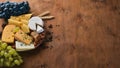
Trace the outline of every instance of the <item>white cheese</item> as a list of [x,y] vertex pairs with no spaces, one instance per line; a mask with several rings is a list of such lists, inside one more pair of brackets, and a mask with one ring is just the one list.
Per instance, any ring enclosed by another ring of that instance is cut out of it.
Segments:
[[37,33],[41,33],[45,30],[43,28],[38,25],[37,26],[37,31],[36,29]]
[[29,21],[28,26],[31,30],[36,30],[36,23],[35,25],[34,21]]
[[15,41],[15,46],[17,51],[25,51],[35,49],[35,48],[34,44],[31,44],[27,45],[21,42],[17,41]]
[[43,27],[44,25],[44,23],[40,17],[36,16],[34,17],[32,17],[29,21],[28,25],[31,30],[36,30],[36,25],[39,25]]

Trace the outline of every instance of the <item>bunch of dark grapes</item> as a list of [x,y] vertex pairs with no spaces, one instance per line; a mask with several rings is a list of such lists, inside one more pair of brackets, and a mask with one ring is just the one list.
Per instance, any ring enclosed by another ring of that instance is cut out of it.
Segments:
[[7,19],[11,17],[9,16],[17,16],[23,14],[28,13],[30,9],[28,1],[24,1],[19,3],[13,2],[12,2],[6,1],[8,2],[0,3],[0,18],[4,18]]

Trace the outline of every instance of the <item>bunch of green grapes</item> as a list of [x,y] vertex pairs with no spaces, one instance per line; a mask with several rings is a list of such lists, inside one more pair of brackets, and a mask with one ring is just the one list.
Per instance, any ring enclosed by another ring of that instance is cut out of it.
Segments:
[[23,61],[21,57],[16,51],[16,50],[12,48],[12,47],[7,45],[7,43],[4,43],[0,41],[0,67],[12,67],[16,65],[18,65],[19,66],[22,62],[23,64]]

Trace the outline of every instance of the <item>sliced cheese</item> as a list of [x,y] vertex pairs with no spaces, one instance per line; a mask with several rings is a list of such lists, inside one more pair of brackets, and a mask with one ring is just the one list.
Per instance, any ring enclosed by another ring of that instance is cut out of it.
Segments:
[[25,20],[29,20],[31,18],[32,14],[22,14],[24,15],[16,16],[11,16],[10,18],[14,19],[19,18],[19,20],[24,19]]
[[22,51],[31,50],[35,48],[34,44],[32,43],[28,45],[25,44],[19,41],[15,41],[15,46],[17,51]]
[[21,22],[24,24],[28,25],[28,20],[21,19]]
[[37,31],[36,29],[37,33],[41,33],[45,30],[43,28],[38,25],[37,26]]
[[[13,24],[14,22],[14,24],[17,23],[21,22],[27,25],[28,25],[28,20],[31,18],[32,14],[22,14],[24,15],[16,16],[11,16],[9,21],[8,19],[9,22]],[[11,19],[12,19],[12,20],[11,21]],[[16,23],[16,21],[17,21],[17,22]]]
[[26,20],[29,20],[31,18],[32,14],[25,14],[24,16]]
[[26,44],[30,44],[32,41],[33,40],[31,36],[27,35],[26,33],[21,30],[17,31],[19,32],[15,32],[17,33],[14,35],[16,40],[20,41]]
[[25,33],[29,33],[30,31],[28,25],[24,24],[22,24],[21,28]]
[[10,19],[8,19],[8,24],[10,24],[15,25],[20,27],[22,24],[23,23],[16,20]]
[[14,41],[14,29],[17,27],[14,25],[7,25],[4,29],[2,35],[2,41],[6,42],[7,43],[13,43]]

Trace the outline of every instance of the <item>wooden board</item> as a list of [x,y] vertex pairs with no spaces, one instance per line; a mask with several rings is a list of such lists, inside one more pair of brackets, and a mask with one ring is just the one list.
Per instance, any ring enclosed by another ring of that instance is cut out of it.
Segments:
[[[55,16],[55,19],[47,21],[46,23],[46,27],[47,27],[51,24],[53,28],[50,28],[49,31],[53,32],[53,37],[51,42],[47,42],[35,50],[27,52],[22,52],[20,53],[24,60],[24,64],[16,68],[120,68],[120,29],[120,0],[28,0],[30,4],[31,10],[31,11],[34,15],[38,15],[43,12],[48,10],[52,13],[50,14]],[[19,0],[15,0],[13,1],[17,1]],[[3,0],[0,1],[3,2]],[[14,0],[9,0],[12,1]]]

